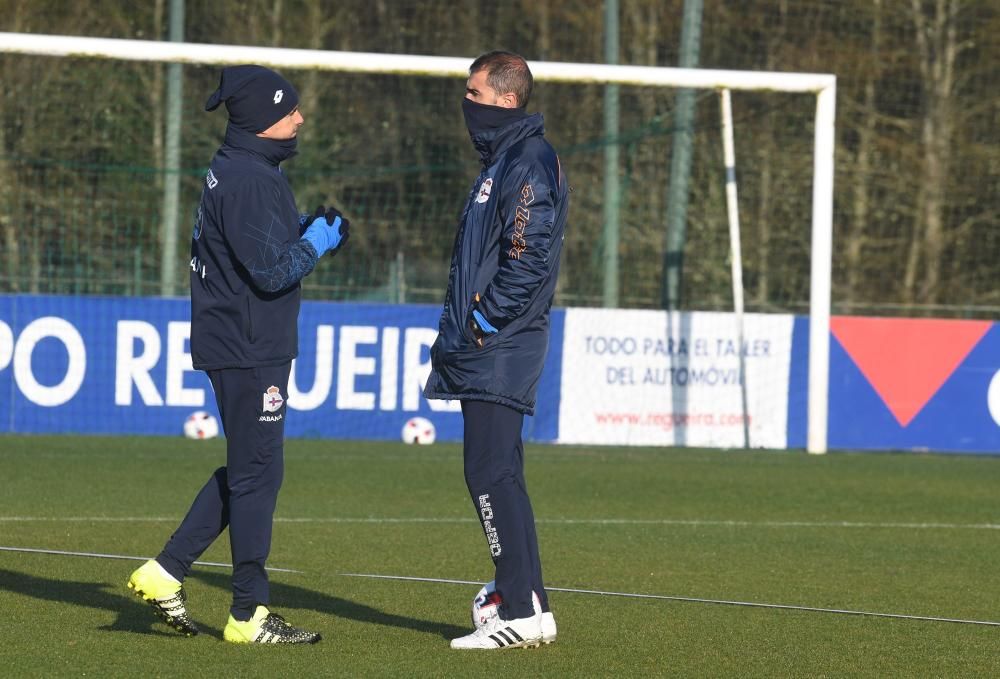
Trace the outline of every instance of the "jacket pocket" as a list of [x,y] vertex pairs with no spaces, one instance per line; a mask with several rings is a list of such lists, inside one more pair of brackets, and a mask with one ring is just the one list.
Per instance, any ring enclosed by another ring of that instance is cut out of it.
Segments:
[[472,327],[472,313],[478,300],[478,292],[471,302],[466,305],[462,321],[462,329],[463,335],[469,344],[478,349],[483,348],[490,337],[490,335],[483,333],[481,337],[477,339],[476,334]]
[[472,313],[479,298],[478,292],[466,307],[462,327],[463,335],[469,344],[476,350],[482,351],[498,341],[500,332],[488,333],[483,332],[478,340],[472,326]]

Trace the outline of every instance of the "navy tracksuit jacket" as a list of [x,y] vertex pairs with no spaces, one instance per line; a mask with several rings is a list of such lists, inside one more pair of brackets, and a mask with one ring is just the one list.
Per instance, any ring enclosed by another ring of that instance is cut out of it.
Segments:
[[297,324],[301,294],[299,280],[312,271],[318,257],[309,242],[300,241],[299,221],[293,193],[278,164],[293,153],[285,144],[265,139],[230,125],[224,142],[212,160],[203,191],[193,235],[191,253],[191,349],[194,369],[244,368],[283,364],[296,357],[298,349]]
[[[529,415],[533,413],[538,382],[548,349],[550,309],[557,279],[568,205],[568,189],[555,151],[545,139],[542,115],[533,114],[498,130],[472,138],[483,162],[483,169],[472,188],[461,217],[452,254],[449,282],[437,338],[431,350],[432,370],[423,394],[430,399],[480,400],[502,404]],[[482,348],[476,344],[468,323],[478,294],[478,309],[499,332],[485,336]]]

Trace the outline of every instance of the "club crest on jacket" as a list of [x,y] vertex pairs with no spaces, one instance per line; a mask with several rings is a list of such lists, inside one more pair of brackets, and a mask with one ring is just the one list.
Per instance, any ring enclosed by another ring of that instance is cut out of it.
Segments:
[[490,196],[493,184],[493,178],[490,177],[485,180],[480,187],[476,199],[476,203],[484,203],[488,201]]

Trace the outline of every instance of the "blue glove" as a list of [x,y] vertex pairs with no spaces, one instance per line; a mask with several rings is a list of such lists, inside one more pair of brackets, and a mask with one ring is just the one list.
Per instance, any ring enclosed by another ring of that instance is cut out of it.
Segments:
[[472,313],[474,319],[482,331],[486,334],[493,334],[499,331],[482,315],[482,314],[477,308]]
[[350,222],[335,208],[325,208],[321,205],[314,214],[311,222],[302,235],[302,239],[308,241],[315,249],[319,257],[330,251],[336,252],[345,244],[349,237]]
[[483,347],[483,339],[486,335],[493,334],[498,332],[497,328],[492,325],[478,309],[473,309],[469,322],[469,326],[472,331],[476,344]]

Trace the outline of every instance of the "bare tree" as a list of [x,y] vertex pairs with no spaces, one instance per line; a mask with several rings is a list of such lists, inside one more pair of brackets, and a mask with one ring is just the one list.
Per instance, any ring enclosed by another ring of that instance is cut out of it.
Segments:
[[955,123],[955,68],[960,48],[957,32],[958,0],[935,0],[929,3],[918,0],[911,0],[910,10],[915,29],[924,102],[920,130],[920,140],[923,151],[922,166],[917,192],[918,214],[909,248],[904,279],[905,294],[908,302],[935,303],[938,299],[945,241],[945,210],[947,201],[948,181],[952,160]]

